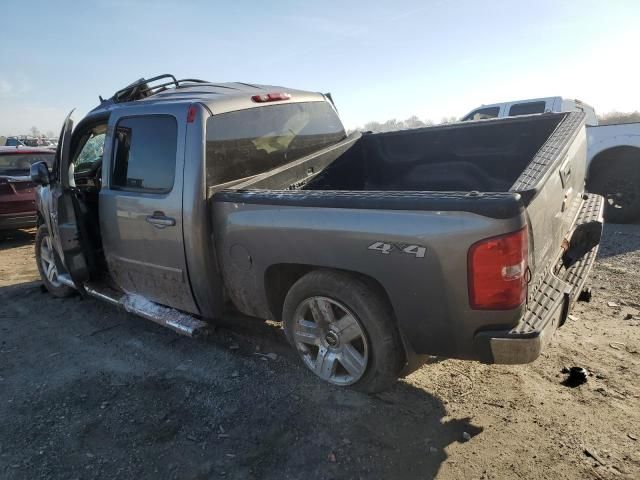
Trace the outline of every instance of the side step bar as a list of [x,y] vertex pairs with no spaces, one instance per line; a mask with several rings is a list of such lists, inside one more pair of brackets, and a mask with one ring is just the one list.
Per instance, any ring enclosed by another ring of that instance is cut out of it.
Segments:
[[[139,295],[122,293],[102,285],[87,284],[85,288],[86,293],[91,296],[107,302],[120,308],[171,329],[180,334],[192,337],[199,337],[207,335],[212,328],[210,324],[185,313],[150,301]],[[72,288],[77,289],[76,285],[67,274],[59,274],[58,278],[60,282]]]

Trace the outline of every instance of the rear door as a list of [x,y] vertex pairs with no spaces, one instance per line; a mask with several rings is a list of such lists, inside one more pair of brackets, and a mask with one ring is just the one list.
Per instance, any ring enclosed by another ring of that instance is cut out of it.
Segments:
[[150,114],[148,108],[120,115],[114,114],[109,123],[109,134],[105,147],[106,166],[103,170],[103,187],[100,193],[100,222],[105,256],[113,279],[125,291],[165,305],[198,314],[188,280],[183,239],[182,194],[185,142],[185,125],[186,111],[179,115],[173,110],[154,109]]

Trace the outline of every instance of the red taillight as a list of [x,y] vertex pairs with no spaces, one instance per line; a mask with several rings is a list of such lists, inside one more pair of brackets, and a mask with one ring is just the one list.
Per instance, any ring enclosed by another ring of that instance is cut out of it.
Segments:
[[525,301],[527,292],[528,233],[526,227],[518,231],[504,235],[483,240],[471,246],[468,255],[468,273],[469,301],[472,309],[506,310],[518,307]]
[[197,108],[196,105],[190,105],[187,115],[187,123],[193,123],[195,120],[197,112]]
[[280,92],[275,92],[273,93],[263,94],[259,95],[255,95],[251,97],[252,101],[259,103],[262,103],[274,101],[288,100],[291,98],[291,94]]

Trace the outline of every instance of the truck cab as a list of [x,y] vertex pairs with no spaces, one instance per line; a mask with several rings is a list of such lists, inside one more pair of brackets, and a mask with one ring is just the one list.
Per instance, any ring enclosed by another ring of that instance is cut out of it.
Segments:
[[[331,102],[322,94],[268,86],[239,83],[215,84],[199,80],[178,80],[169,74],[134,83],[120,90],[93,110],[75,126],[70,113],[64,124],[51,177],[40,164],[32,174],[43,186],[38,195],[39,223],[47,227],[47,243],[52,245],[59,259],[58,270],[64,270],[74,285],[80,288],[89,282],[113,285],[119,290],[174,309],[207,318],[220,317],[224,303],[222,281],[216,273],[214,253],[208,246],[211,242],[207,203],[209,187],[222,188],[259,174],[344,138],[346,134]],[[229,160],[218,150],[215,157],[206,151],[214,141],[224,144]],[[56,275],[54,286],[62,292],[66,287]]]
[[500,118],[552,112],[561,112],[580,111],[586,114],[585,125],[592,126],[599,124],[597,118],[594,108],[577,99],[567,99],[560,97],[544,97],[539,98],[484,105],[470,112],[463,117],[461,121],[477,120],[491,118]]

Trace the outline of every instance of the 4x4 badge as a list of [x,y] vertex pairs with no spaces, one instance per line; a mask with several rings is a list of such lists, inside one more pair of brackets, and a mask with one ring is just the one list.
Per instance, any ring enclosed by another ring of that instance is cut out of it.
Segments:
[[425,257],[426,251],[426,247],[421,246],[417,245],[411,245],[399,244],[380,242],[375,242],[367,247],[369,248],[367,249],[377,251],[382,254],[389,254],[393,252],[403,253],[413,255],[417,258],[421,258]]

